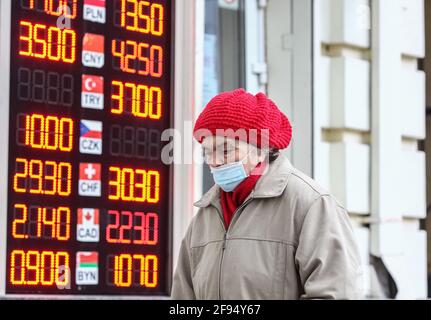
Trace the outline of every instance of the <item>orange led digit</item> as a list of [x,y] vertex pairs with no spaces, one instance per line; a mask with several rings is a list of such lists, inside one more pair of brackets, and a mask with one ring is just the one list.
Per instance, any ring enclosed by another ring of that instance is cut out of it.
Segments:
[[41,257],[41,271],[42,269],[41,278],[41,284],[44,286],[50,286],[54,284],[55,278],[55,269],[51,266],[55,265],[55,255],[53,252],[49,251],[43,251]]
[[152,34],[158,36],[159,36],[163,35],[164,29],[163,23],[164,21],[163,16],[164,18],[164,9],[163,5],[154,3],[156,4],[152,4],[151,9],[151,26]]
[[[156,287],[158,283],[158,258],[156,255],[128,254],[121,254],[114,257],[114,284],[119,287],[128,287],[132,286],[132,283],[137,283],[139,281],[139,285],[150,288]],[[135,271],[139,271],[139,279],[134,279],[135,277]],[[140,269],[136,270],[132,267],[138,265]],[[134,264],[133,261],[139,262]]]
[[70,163],[62,162],[61,161],[58,165],[58,195],[63,196],[69,196],[71,193],[71,183],[72,171],[72,167]]
[[[121,213],[116,210],[109,210],[108,214],[114,217],[115,221],[112,223],[107,225],[106,230],[106,239],[108,243],[114,243],[148,245],[156,245],[158,242],[158,215],[154,213],[150,213],[146,214],[142,212],[138,212],[122,211]],[[124,235],[126,234],[132,234],[128,232],[133,229],[134,230],[133,235],[133,239]],[[117,233],[117,237],[113,236]]]
[[76,59],[76,34],[74,30],[68,29],[64,29],[62,33],[63,34],[62,43],[62,60],[66,63],[74,63]]
[[29,192],[33,194],[40,194],[43,192],[42,189],[43,166],[43,164],[41,160],[31,160],[29,166],[29,175],[30,187]]
[[[149,106],[151,102],[150,102],[148,86],[142,85],[138,85],[136,92],[136,96],[134,96],[134,102],[136,97],[137,104],[137,108],[133,109],[132,114],[138,117],[147,118],[149,115]],[[153,113],[152,115],[151,113],[150,118],[155,118]]]
[[144,266],[141,265],[141,274],[143,273],[144,275],[144,279],[143,284],[141,281],[141,285],[143,285],[146,287],[152,288],[157,286],[158,280],[158,260],[157,256],[153,255],[147,255],[145,258]]
[[61,241],[65,241],[69,240],[70,236],[70,209],[66,207],[59,207],[56,211],[56,238]]
[[123,27],[130,31],[143,33],[146,34],[151,34],[155,36],[161,36],[163,33],[164,7],[159,4],[152,4],[148,1],[126,0],[121,0],[121,27]]
[[148,103],[150,111],[149,114],[150,119],[157,120],[161,119],[162,113],[161,107],[162,105],[162,92],[160,88],[156,87],[151,87],[150,89],[149,96]]
[[122,254],[118,256],[115,256],[115,262],[114,283],[115,285],[121,287],[130,287],[132,283],[132,258],[130,254]]
[[[145,244],[145,222],[146,224],[145,218],[145,214],[142,212],[135,212],[134,214],[135,216],[140,218],[140,222],[139,224],[134,226],[133,228],[136,232],[135,234],[134,244]],[[135,236],[139,233],[139,237]]]
[[[32,207],[32,209],[36,209],[37,215],[35,220],[29,219],[29,213],[28,206],[24,204],[14,204],[14,219],[12,223],[12,235],[14,239],[46,238],[55,239],[61,241],[66,241],[70,239],[70,208],[66,207],[53,208],[39,207]],[[36,222],[36,230],[30,226]],[[50,230],[50,236],[46,231],[46,230]],[[41,232],[43,228],[46,232]]]
[[[13,250],[10,257],[11,262],[10,266],[10,282],[15,285],[22,285],[35,286],[39,285],[46,286],[52,285],[55,280],[56,285],[68,285],[70,277],[68,275],[70,269],[69,256],[67,252],[40,251],[30,250],[26,252],[23,250]],[[64,269],[66,275],[61,277],[59,273],[60,269]],[[45,258],[49,256],[49,260]]]
[[158,171],[152,171],[152,170],[147,172],[147,194],[146,198],[148,203],[158,203],[159,199],[160,175]]
[[[124,218],[125,216],[127,220],[127,223],[126,224],[122,224],[119,230],[119,240],[118,242],[123,244],[127,244],[131,243],[131,239],[126,239],[124,233],[125,230],[131,231],[133,224],[133,216],[131,212],[127,211],[122,211],[121,214]],[[121,220],[124,221],[124,219]]]
[[151,46],[147,43],[139,43],[138,46],[138,59],[141,66],[142,67],[138,69],[138,74],[141,75],[146,76],[150,75],[151,69],[150,71],[151,64],[150,57],[145,53],[147,49]]
[[29,285],[35,285],[39,284],[40,262],[40,255],[38,251],[37,251],[32,250],[27,252],[26,259],[26,273],[27,279],[26,284]]
[[[42,59],[46,58],[47,54],[47,44],[46,37],[45,32],[46,34],[46,25],[39,24],[35,24],[33,28],[33,37],[34,41],[33,48],[35,49],[33,52],[33,57]],[[42,34],[42,39],[39,38],[39,34]],[[39,48],[39,53],[38,51]]]
[[44,182],[44,194],[49,195],[55,195],[57,190],[57,163],[53,161],[46,161],[45,165]]
[[48,210],[47,208],[43,208],[42,213],[42,222],[45,230],[44,235],[46,234],[46,230],[50,230],[50,236],[51,238],[55,238],[56,234],[56,224],[55,209]]
[[11,283],[15,285],[24,285],[25,283],[26,272],[25,267],[25,263],[26,263],[25,259],[26,255],[24,251],[22,250],[14,250],[11,254],[10,280]]
[[41,238],[42,236],[42,215],[43,209],[42,207],[38,207],[37,210],[37,238]]
[[[161,88],[157,87],[149,87],[145,85],[138,85],[133,83],[116,81],[112,81],[112,96],[111,113],[116,114],[122,114],[125,112],[131,113],[135,117],[154,120],[160,120],[163,114],[162,111],[162,96],[163,94]],[[131,103],[127,104],[128,100]]]
[[48,14],[56,16],[63,16],[70,19],[75,19],[77,15],[77,1],[79,0],[59,0],[58,2],[58,6],[54,6],[54,4],[55,0],[45,0],[44,7],[45,12]]
[[134,199],[134,170],[129,168],[126,168],[122,170],[121,175],[121,199],[125,201],[133,201]]
[[[149,75],[158,78],[162,77],[163,73],[163,57],[164,51],[162,47],[155,45],[150,45],[146,43],[140,43],[130,40],[120,40],[114,39],[111,46],[113,59],[122,71],[127,73],[143,75]],[[149,52],[147,54],[145,49],[149,48]]]
[[31,116],[31,126],[30,130],[32,134],[31,136],[30,143],[33,148],[43,148],[45,140],[43,137],[45,132],[45,123],[43,115],[35,114]]
[[145,170],[137,169],[136,172],[135,192],[135,201],[140,202],[144,202],[146,198],[146,172]]
[[159,46],[155,45],[154,45],[150,47],[150,75],[154,77],[160,78],[163,74],[163,48]]
[[[70,263],[69,254],[66,252],[57,252],[56,256],[55,257],[55,264],[56,276],[55,281],[57,286],[67,286],[70,281]],[[61,270],[63,270],[63,275],[59,275]]]
[[[28,163],[26,159],[18,158],[16,160],[17,171],[19,171],[19,168],[22,168],[22,172],[16,172],[14,176],[14,185],[13,187],[15,192],[19,193],[23,193],[26,192],[27,188],[27,183],[28,167]],[[25,186],[24,188],[20,186]]]
[[[145,241],[145,244],[150,245],[154,245],[158,243],[158,229],[158,215],[154,213],[147,213],[145,217],[145,233],[144,237]],[[153,235],[150,234],[151,231],[153,231]]]
[[112,81],[112,97],[111,95],[112,103],[111,112],[115,114],[122,114],[124,109],[124,101],[123,103],[124,95],[124,86],[122,82],[116,81]]
[[55,116],[45,116],[38,114],[34,114],[30,115],[26,115],[25,128],[25,144],[32,148],[39,149],[58,150],[66,152],[70,152],[73,147],[73,120],[69,118],[59,118]]
[[[40,160],[33,159],[29,161],[27,159],[17,158],[16,160],[17,166],[17,172],[21,166],[23,172],[20,171],[15,173],[14,178],[14,188],[15,192],[22,193],[28,192],[34,194],[58,195],[63,196],[69,196],[71,193],[71,187],[72,167],[70,163],[64,162],[57,163],[50,161],[44,162]],[[46,185],[48,185],[47,181],[51,181],[56,180],[56,187],[48,188],[47,190]],[[55,168],[51,170],[52,174],[44,174],[46,168],[51,166]],[[25,188],[20,186],[25,184]],[[22,183],[19,181],[25,181]],[[56,165],[57,170],[55,170]]]
[[20,21],[20,49],[19,54],[23,56],[28,56],[39,59],[47,59],[54,62],[74,63],[76,59],[76,32],[71,29],[62,29],[52,26],[49,27],[43,24],[33,24],[27,21]]
[[[14,216],[16,217],[13,221],[12,226],[12,236],[17,239],[27,239],[29,235],[25,234],[19,234],[17,231],[17,225],[20,224],[25,226],[27,222],[27,218],[28,214],[27,206],[23,204],[15,204],[14,207],[14,211],[15,215]],[[17,213],[21,213],[22,217],[20,218],[16,218]]]
[[136,108],[137,102],[135,98],[136,96],[136,85],[135,85],[132,83],[125,83],[124,88],[125,86],[124,95],[126,97],[133,97],[130,99],[125,99],[125,110],[133,110],[132,112],[137,109]]
[[56,61],[60,61],[62,57],[62,34],[60,29],[58,28],[49,28],[48,33],[48,51],[50,60]]
[[[47,116],[45,120],[46,125],[45,126],[45,143],[46,149],[51,150],[55,150],[59,149],[58,138],[59,126],[59,122],[57,117],[51,116]],[[52,135],[51,132],[55,132]]]
[[152,170],[148,171],[138,169],[110,167],[108,172],[116,174],[114,176],[110,174],[110,178],[109,182],[110,190],[108,198],[111,200],[116,200],[140,202],[157,203],[159,202],[160,185],[160,172]]
[[25,56],[31,56],[33,50],[32,45],[33,31],[33,27],[31,23],[26,21],[21,21],[20,24],[20,38],[19,36],[20,42],[20,47],[22,48],[23,47],[27,49],[25,50],[21,49],[19,52],[20,55]]
[[107,226],[106,233],[106,238],[107,242],[112,243],[118,243],[119,241],[118,239],[111,237],[111,232],[112,232],[119,228],[120,224],[120,215],[118,211],[114,210],[109,210],[108,213],[108,215],[113,215],[115,218],[115,222],[114,224],[110,224]]
[[72,150],[73,146],[73,129],[74,123],[72,119],[68,118],[61,118],[60,120],[59,145],[60,151],[69,152]]
[[[109,199],[112,200],[118,200],[120,199],[121,185],[120,187],[121,177],[121,169],[117,167],[110,167],[109,170],[110,174],[113,173],[115,174],[115,177],[109,181],[110,190],[109,195]],[[113,188],[111,187],[114,187],[114,193],[112,193]]]

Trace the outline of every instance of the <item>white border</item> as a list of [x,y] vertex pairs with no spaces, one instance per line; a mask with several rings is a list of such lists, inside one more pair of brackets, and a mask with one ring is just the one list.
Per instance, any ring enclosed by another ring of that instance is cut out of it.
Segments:
[[7,230],[7,196],[9,187],[8,184],[8,160],[9,138],[9,105],[10,61],[11,13],[11,0],[0,0],[0,42],[1,46],[0,55],[0,69],[3,73],[0,79],[0,153],[0,243],[0,296],[5,295],[6,273],[6,252]]

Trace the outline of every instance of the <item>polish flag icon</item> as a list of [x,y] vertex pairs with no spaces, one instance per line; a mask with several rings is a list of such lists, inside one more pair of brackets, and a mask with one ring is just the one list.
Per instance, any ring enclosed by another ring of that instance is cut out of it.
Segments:
[[84,0],[84,20],[93,21],[91,22],[103,23],[103,25],[106,21],[106,1],[104,0]]
[[96,109],[102,110],[104,107],[104,78],[102,77],[90,75],[82,75],[82,85],[81,102],[81,106],[85,108]]
[[94,34],[90,33],[86,33],[84,36],[83,41],[82,62],[84,66],[90,67],[101,68],[104,66],[104,41],[105,39],[103,35]]
[[79,181],[78,185],[79,189],[79,195],[84,196],[92,196],[101,197],[101,164],[97,163],[80,163],[79,177]]

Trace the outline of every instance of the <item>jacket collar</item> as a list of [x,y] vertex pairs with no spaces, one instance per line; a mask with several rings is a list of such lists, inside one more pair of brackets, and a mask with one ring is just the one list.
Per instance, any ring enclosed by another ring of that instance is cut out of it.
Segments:
[[[289,176],[294,169],[288,158],[281,154],[280,156],[267,167],[267,172],[259,178],[254,189],[250,194],[245,201],[250,197],[257,198],[268,198],[280,196],[283,192],[287,185]],[[194,206],[199,207],[208,207],[210,204],[218,206],[220,191],[220,187],[215,184],[203,195],[201,199],[194,203]]]

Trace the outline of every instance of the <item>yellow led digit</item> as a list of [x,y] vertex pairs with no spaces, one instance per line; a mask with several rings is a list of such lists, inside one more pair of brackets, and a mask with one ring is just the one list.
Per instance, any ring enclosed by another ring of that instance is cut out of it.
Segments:
[[26,274],[25,270],[26,260],[26,255],[24,251],[22,250],[14,250],[11,254],[10,281],[11,283],[15,285],[24,285],[26,281],[25,280]]
[[160,176],[159,172],[150,170],[152,171],[147,171],[147,194],[146,199],[148,203],[158,203],[159,201],[159,195],[160,189],[159,191],[160,183]]
[[[116,167],[110,167],[109,169],[110,173],[110,177],[111,177],[111,173],[115,174],[115,177],[109,181],[109,187],[110,185],[109,191],[109,199],[112,200],[116,200],[120,199],[121,189],[121,183],[120,185],[121,179],[121,172],[120,168]],[[111,187],[114,187],[114,193],[112,193],[113,188]]]
[[19,52],[20,55],[25,56],[31,56],[33,50],[32,46],[33,34],[33,27],[32,23],[25,21],[21,21],[20,24],[20,30],[21,30],[25,29],[25,33],[20,32],[20,38],[19,36],[21,47],[23,46],[22,42],[25,42],[27,50],[22,50],[22,48]]
[[113,93],[111,97],[112,101],[112,103],[111,112],[115,114],[122,114],[124,109],[124,103],[123,105],[124,97],[124,86],[122,82],[116,81],[112,81],[112,91]]
[[[15,204],[14,207],[14,213],[15,219],[13,220],[12,227],[12,236],[17,239],[24,239],[28,238],[28,234],[19,234],[17,231],[17,225],[20,224],[25,226],[27,222],[28,212],[27,206],[23,204]],[[21,218],[16,217],[17,213],[21,213]]]
[[145,278],[144,279],[144,283],[145,287],[153,288],[157,286],[158,280],[158,260],[157,256],[153,255],[147,255],[145,258],[145,263],[143,267],[144,271]]
[[[35,194],[39,194],[43,193],[42,186],[43,169],[43,165],[42,161],[38,160],[31,160],[29,164],[29,172],[30,188],[29,192]],[[37,181],[35,189],[34,185],[33,181]]]
[[55,274],[55,268],[54,270],[53,266],[55,263],[55,254],[51,251],[43,251],[40,259],[41,261],[41,284],[45,286],[49,286],[54,284]]
[[32,250],[27,252],[26,263],[26,271],[27,279],[26,284],[31,285],[36,285],[39,283],[40,263],[40,255],[38,251],[34,251]]
[[59,207],[56,211],[56,238],[61,241],[65,241],[69,240],[70,236],[70,209],[66,207]]
[[72,171],[72,167],[70,163],[62,162],[61,161],[58,165],[58,176],[57,174],[58,182],[57,184],[58,188],[58,194],[61,196],[69,196],[71,193],[71,185]]

